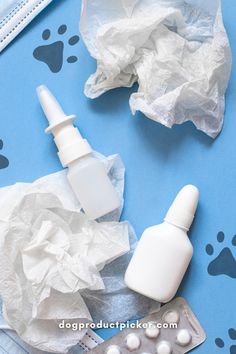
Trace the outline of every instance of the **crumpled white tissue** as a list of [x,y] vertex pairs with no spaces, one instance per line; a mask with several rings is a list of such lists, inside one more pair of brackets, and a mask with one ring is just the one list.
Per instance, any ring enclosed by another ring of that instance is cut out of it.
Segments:
[[129,88],[137,81],[139,85],[138,92],[132,94],[130,98],[130,105],[133,115],[137,111],[143,112],[147,117],[168,127],[188,121],[192,121],[197,128],[215,139],[222,127],[225,107],[225,92],[228,84],[231,68],[231,53],[229,44],[222,20],[221,4],[220,0],[105,0],[83,0],[80,27],[84,41],[90,53],[97,61],[97,70],[88,80],[85,86],[85,93],[89,98],[94,98],[113,88],[124,86]]
[[[18,334],[27,343],[41,350],[59,353],[65,353],[83,337],[86,331],[76,331],[59,329],[58,325],[61,319],[76,321],[91,321],[92,317],[80,291],[85,290],[93,291],[106,289],[100,273],[104,266],[129,251],[129,224],[125,222],[118,222],[121,210],[108,216],[102,221],[90,221],[84,214],[67,181],[65,170],[39,179],[32,183],[20,183],[0,189],[0,293],[2,297],[4,314],[9,324]],[[121,198],[123,194],[124,182],[124,166],[118,156],[112,156],[107,159],[103,158],[104,163]]]

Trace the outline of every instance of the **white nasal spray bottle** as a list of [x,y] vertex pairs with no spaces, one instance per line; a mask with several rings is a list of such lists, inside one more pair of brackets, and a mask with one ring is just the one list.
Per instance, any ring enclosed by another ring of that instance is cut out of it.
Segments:
[[192,185],[187,185],[181,189],[167,213],[163,223],[159,225],[151,227],[145,230],[140,240],[128,267],[125,276],[125,282],[129,288],[133,290],[157,301],[165,303],[170,301],[175,295],[186,271],[193,254],[193,248],[191,243],[188,238],[187,233],[193,221],[198,202],[199,194],[198,189]]
[[53,95],[46,87],[42,85],[37,88],[38,97],[44,112],[49,122],[49,127],[44,131],[47,133],[53,133],[55,143],[58,149],[58,155],[63,167],[68,167],[68,172],[67,176],[71,186],[81,205],[85,213],[89,219],[96,219],[105,215],[117,209],[120,205],[120,200],[106,172],[103,162],[93,156],[92,149],[87,140],[83,139],[78,129],[72,123],[76,116],[72,115],[66,116],[61,107]]

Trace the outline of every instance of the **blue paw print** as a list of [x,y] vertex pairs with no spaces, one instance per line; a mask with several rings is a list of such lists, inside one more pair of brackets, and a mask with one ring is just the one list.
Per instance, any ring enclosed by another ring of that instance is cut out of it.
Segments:
[[[69,46],[73,46],[79,42],[79,36],[75,35],[69,38],[68,41],[62,40],[67,31],[67,26],[63,23],[58,29],[57,33],[62,39],[51,43],[39,46],[34,50],[33,54],[34,58],[40,61],[45,63],[53,73],[58,73],[62,69],[64,58],[64,49],[66,41]],[[51,36],[51,32],[49,29],[45,29],[42,34],[42,39],[47,43]],[[73,55],[67,58],[67,63],[74,63],[79,59]]]
[[[228,331],[229,338],[233,341],[236,340],[236,330],[234,328],[230,328]],[[217,347],[222,349],[225,348],[225,342],[220,338],[216,338],[215,341],[215,343]],[[232,344],[230,347],[230,354],[236,354],[236,345]]]
[[[4,156],[0,154],[0,169],[4,169],[4,168],[8,167],[9,163],[8,159]],[[2,150],[3,146],[3,142],[0,138],[0,150]]]
[[[223,247],[223,243],[225,239],[225,236],[223,232],[219,232],[217,235],[217,240],[220,245],[221,243],[221,250],[219,254],[209,263],[208,269],[208,273],[213,276],[222,275],[226,275],[232,278],[236,278],[236,260],[233,254],[231,249],[228,247]],[[215,252],[214,247],[210,244],[209,243],[206,247],[206,252],[209,256],[213,256]],[[232,239],[232,248],[236,246],[236,234]]]

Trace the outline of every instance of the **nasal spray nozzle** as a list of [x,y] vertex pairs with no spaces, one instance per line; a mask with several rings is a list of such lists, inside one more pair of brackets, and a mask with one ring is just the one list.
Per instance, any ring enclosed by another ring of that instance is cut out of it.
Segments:
[[67,176],[73,190],[81,204],[84,211],[90,219],[96,219],[107,214],[116,209],[120,206],[120,201],[112,184],[106,172],[103,162],[92,155],[92,149],[87,140],[82,138],[78,128],[74,127],[73,122],[76,116],[72,115],[66,116],[60,105],[47,87],[42,85],[37,88],[38,97],[43,110],[49,122],[49,126],[44,132],[54,134],[54,140],[58,150],[58,155],[63,167],[68,167],[68,172]]
[[164,221],[188,231],[193,221],[197,207],[198,203],[199,196],[199,192],[196,186],[192,185],[187,185],[181,189],[175,198],[166,215]]
[[73,122],[76,118],[75,114],[67,116],[62,109],[59,103],[46,86],[42,85],[37,88],[38,97],[43,110],[48,120],[49,124],[48,128],[44,132],[53,134],[55,143],[58,149],[58,155],[63,167],[67,167],[73,161],[92,152],[92,149],[86,139],[83,139],[79,131],[79,129],[73,126]]
[[43,110],[47,118],[49,123],[49,127],[45,130],[47,134],[48,133],[51,133],[53,130],[55,128],[62,124],[67,123],[72,123],[72,122],[76,117],[75,115],[71,115],[67,116],[62,109],[61,105],[59,103],[46,86],[42,85],[37,88],[37,90],[38,96]]

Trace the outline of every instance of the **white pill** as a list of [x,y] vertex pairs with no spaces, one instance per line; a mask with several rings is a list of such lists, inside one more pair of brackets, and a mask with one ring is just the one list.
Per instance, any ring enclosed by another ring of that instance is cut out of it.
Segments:
[[145,335],[149,338],[156,338],[158,337],[160,332],[159,328],[158,328],[156,323],[152,322],[150,322],[149,321],[148,326],[145,330]]
[[179,331],[177,335],[177,343],[181,345],[182,346],[186,346],[191,342],[192,338],[192,337],[188,330],[184,329],[183,329]]
[[156,350],[157,348],[157,354],[170,354],[172,353],[172,349],[170,344],[168,343],[170,342],[164,341],[163,341],[158,344]]
[[140,339],[136,334],[132,333],[130,333],[126,338],[126,345],[129,351],[131,351],[135,350],[139,348],[141,343]]
[[121,354],[121,352],[118,346],[114,345],[112,345],[107,349],[106,354]]
[[179,313],[176,311],[169,311],[165,313],[164,316],[164,321],[169,324],[172,323],[178,323],[180,318]]

